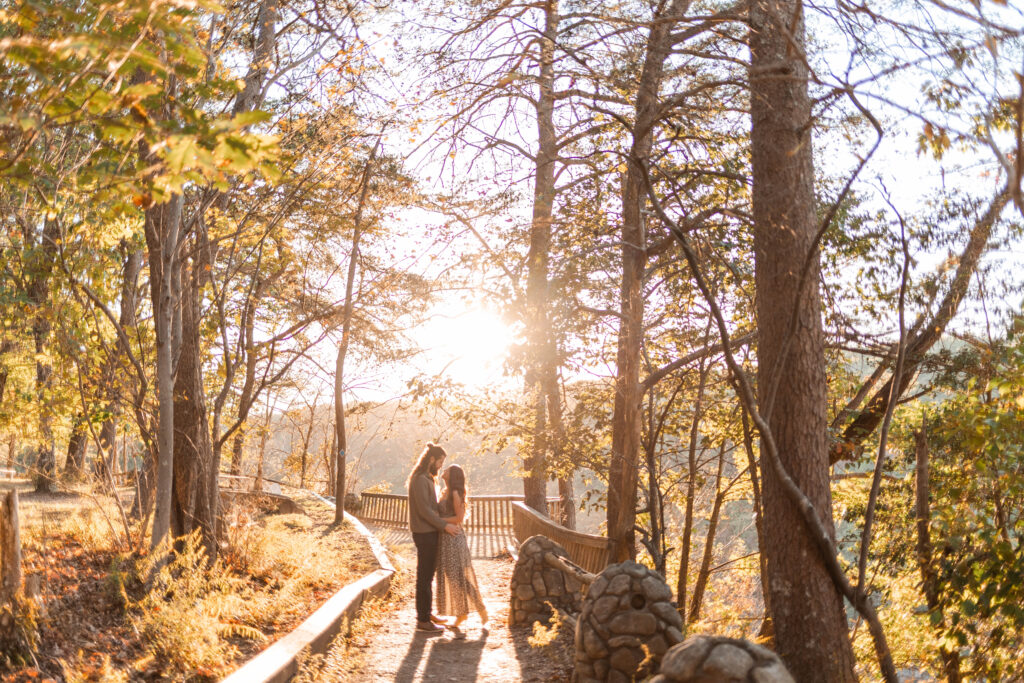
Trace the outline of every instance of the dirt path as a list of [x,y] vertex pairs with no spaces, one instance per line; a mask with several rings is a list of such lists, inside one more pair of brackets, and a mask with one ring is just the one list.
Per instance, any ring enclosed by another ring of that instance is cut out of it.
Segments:
[[431,636],[415,631],[414,587],[415,552],[410,542],[384,536],[398,573],[393,594],[385,601],[364,608],[365,616],[354,626],[353,633],[346,643],[339,643],[328,653],[321,668],[309,675],[311,681],[392,681],[403,683],[426,681],[486,681],[492,683],[567,681],[569,672],[565,655],[557,646],[533,647],[527,642],[532,632],[528,629],[508,629],[508,587],[513,565],[508,555],[474,558],[474,565],[490,618],[488,628],[483,628],[477,616],[471,615],[465,625],[466,640],[455,640],[450,634]]

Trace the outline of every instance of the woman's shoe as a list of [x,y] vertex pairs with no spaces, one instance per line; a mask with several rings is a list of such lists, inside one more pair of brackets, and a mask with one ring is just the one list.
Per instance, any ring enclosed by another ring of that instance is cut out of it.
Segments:
[[456,626],[453,625],[451,628],[452,634],[452,639],[457,640],[461,640],[466,638],[466,634],[460,629]]

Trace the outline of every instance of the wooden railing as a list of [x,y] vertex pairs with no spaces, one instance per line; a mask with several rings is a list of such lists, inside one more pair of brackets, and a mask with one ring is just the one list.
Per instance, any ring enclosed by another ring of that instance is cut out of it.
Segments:
[[529,537],[540,534],[556,542],[567,551],[573,563],[594,574],[601,572],[608,564],[609,550],[608,545],[609,539],[602,536],[588,534],[568,529],[541,515],[521,502],[514,502],[513,507],[513,523],[515,539],[521,544]]
[[0,468],[0,479],[14,479],[17,474],[16,470],[13,468]]
[[[468,495],[468,513],[464,528],[469,534],[482,534],[505,533],[512,531],[514,524],[513,503],[524,501],[524,495],[508,494],[496,495]],[[387,527],[398,528],[406,528],[408,524],[408,495],[362,492],[361,497],[362,506],[357,516],[364,521]],[[548,497],[547,502],[549,515],[557,515],[559,508],[559,497]]]

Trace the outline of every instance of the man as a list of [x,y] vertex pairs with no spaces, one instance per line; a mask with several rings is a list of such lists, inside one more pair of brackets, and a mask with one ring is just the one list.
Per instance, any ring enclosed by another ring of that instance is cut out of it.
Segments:
[[459,529],[440,517],[436,488],[436,477],[447,454],[443,448],[429,442],[415,464],[407,482],[408,494],[409,524],[417,552],[417,566],[415,598],[417,615],[416,630],[435,634],[443,632],[442,620],[431,614],[432,599],[432,583],[436,568],[439,540],[438,534],[443,531],[455,536]]

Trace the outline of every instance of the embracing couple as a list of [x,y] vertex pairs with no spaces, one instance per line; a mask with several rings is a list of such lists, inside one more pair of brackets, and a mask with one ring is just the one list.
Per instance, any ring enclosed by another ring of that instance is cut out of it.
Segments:
[[[416,598],[417,630],[438,634],[450,627],[456,640],[466,637],[460,627],[467,617],[471,606],[479,613],[482,623],[486,626],[487,614],[477,583],[466,536],[462,528],[466,513],[466,481],[464,471],[455,464],[441,470],[447,454],[440,446],[429,443],[419,457],[408,479],[409,524],[417,552]],[[432,583],[437,577],[437,614],[432,613]],[[437,495],[437,478],[440,471],[443,485],[440,502]]]

